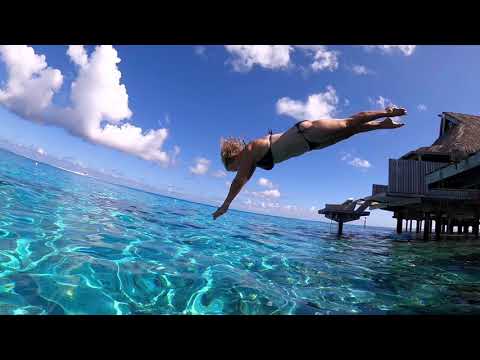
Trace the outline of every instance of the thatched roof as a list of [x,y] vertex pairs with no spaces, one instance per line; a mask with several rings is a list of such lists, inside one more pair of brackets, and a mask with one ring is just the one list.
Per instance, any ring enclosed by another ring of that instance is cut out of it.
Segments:
[[449,112],[444,112],[443,114],[447,120],[451,119],[458,124],[447,130],[429,147],[421,147],[414,151],[403,156],[402,158],[409,157],[413,154],[419,154],[444,155],[448,155],[452,161],[458,161],[463,159],[474,153],[480,151],[480,116]]

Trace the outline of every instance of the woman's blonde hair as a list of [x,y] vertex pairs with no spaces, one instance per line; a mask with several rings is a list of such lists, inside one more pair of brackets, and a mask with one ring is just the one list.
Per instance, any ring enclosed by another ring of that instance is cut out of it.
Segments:
[[220,142],[221,152],[221,159],[224,165],[227,170],[228,161],[240,153],[244,149],[246,145],[243,139],[231,137],[227,138],[221,138]]

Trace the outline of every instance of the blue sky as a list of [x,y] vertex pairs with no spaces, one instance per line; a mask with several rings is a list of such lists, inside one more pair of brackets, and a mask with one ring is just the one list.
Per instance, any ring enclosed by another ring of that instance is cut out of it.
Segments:
[[[94,58],[95,47],[35,46],[16,59],[17,49],[3,49],[0,68],[0,117],[3,123],[0,136],[16,143],[42,148],[46,153],[61,157],[73,157],[89,167],[119,171],[126,176],[159,187],[173,186],[196,201],[208,199],[220,203],[229,191],[226,183],[234,178],[233,172],[221,177],[214,176],[222,167],[219,156],[219,141],[222,136],[239,136],[250,140],[265,135],[270,128],[275,132],[285,131],[303,114],[327,114],[340,118],[361,111],[375,109],[390,103],[407,108],[408,116],[402,119],[407,124],[403,128],[361,134],[326,149],[312,152],[277,165],[271,172],[258,169],[244,191],[233,204],[234,208],[293,217],[319,219],[316,210],[326,204],[369,195],[372,183],[387,184],[389,158],[396,158],[415,148],[431,144],[438,137],[439,114],[443,111],[477,114],[477,86],[480,46],[432,46],[367,48],[359,46],[313,46],[308,49],[296,47],[254,49],[250,47],[183,46],[115,46]],[[96,132],[83,125],[97,122],[102,129],[109,121],[112,127],[128,123],[143,131],[165,129],[166,133],[158,131],[151,143],[145,136],[126,131],[118,136],[137,136],[127,145],[114,139],[118,132]],[[326,94],[330,88],[336,99],[328,112],[321,102],[305,108],[309,96]],[[391,212],[374,211],[368,224],[392,226]],[[45,91],[45,98],[39,100],[26,90],[35,78],[42,83],[38,91]],[[300,116],[292,106],[281,114],[277,104],[283,97],[300,106]],[[22,79],[9,85],[9,79],[30,68],[31,79]],[[48,112],[51,107],[74,109],[58,117]],[[77,81],[77,101],[71,98],[72,81]],[[67,124],[59,121],[70,114],[73,121]],[[147,148],[156,143],[155,152]],[[49,98],[46,90],[51,90],[53,97]],[[39,119],[49,124],[38,124]],[[122,60],[116,64],[115,56]],[[145,146],[137,146],[143,140]]]

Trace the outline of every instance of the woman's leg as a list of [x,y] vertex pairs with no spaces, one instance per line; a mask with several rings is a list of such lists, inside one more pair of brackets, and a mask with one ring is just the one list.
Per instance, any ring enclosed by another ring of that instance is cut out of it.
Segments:
[[398,123],[394,121],[390,118],[388,118],[382,121],[371,121],[367,123],[363,124],[356,128],[356,133],[365,132],[374,130],[385,129],[393,129],[398,128],[404,126],[404,124],[402,123]]
[[[301,125],[305,130],[308,129],[309,136],[316,138],[320,138],[326,135],[328,136],[337,132],[362,132],[377,129],[393,129],[399,126],[393,126],[391,120],[381,122],[383,127],[378,127],[380,123],[373,121],[378,119],[406,115],[405,109],[399,108],[393,108],[391,109],[376,111],[366,111],[360,112],[346,119],[342,119],[336,120],[332,119],[305,121]],[[371,123],[364,128],[363,125]]]
[[398,128],[404,126],[404,124],[395,122],[389,118],[382,121],[370,121],[370,122],[358,125],[352,125],[348,126],[344,131],[338,133],[338,141],[346,139],[358,133],[367,132],[375,130],[388,129],[393,129]]
[[358,113],[349,118],[336,120],[332,119],[305,121],[300,125],[303,131],[305,136],[309,141],[320,144],[326,143],[331,144],[348,138],[355,134],[374,130],[385,129],[395,129],[404,125],[393,122],[390,118],[380,121],[374,121],[377,119],[392,116],[401,116],[407,113],[402,109],[394,109],[394,112],[380,111],[371,111]]
[[349,128],[354,128],[378,119],[393,116],[401,116],[407,113],[403,109],[393,109],[393,112],[385,110],[379,111],[374,111],[360,112],[348,118],[335,120],[335,119],[314,120],[303,122],[301,126],[305,129],[311,129],[308,131],[314,135],[312,136],[320,136],[324,133],[328,133],[340,131]]
[[367,123],[371,121],[390,116],[395,116],[385,110],[381,110],[383,111],[373,111],[361,112],[354,115],[347,119],[345,120],[348,122],[350,126],[358,126]]

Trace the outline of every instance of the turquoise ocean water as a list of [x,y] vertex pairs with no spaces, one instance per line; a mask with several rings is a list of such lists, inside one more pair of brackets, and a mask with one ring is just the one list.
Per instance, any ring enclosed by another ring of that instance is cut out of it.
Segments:
[[390,229],[346,226],[344,239],[336,239],[334,227],[324,223],[289,219],[232,211],[215,222],[211,217],[213,207],[165,197],[110,184],[64,171],[0,150],[0,314],[345,314],[437,314],[480,313],[480,242],[475,240],[430,242],[408,241],[408,235],[398,236]]

